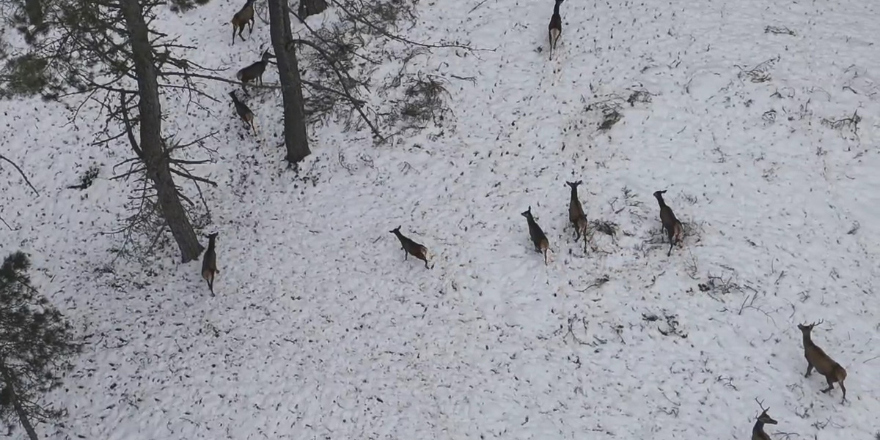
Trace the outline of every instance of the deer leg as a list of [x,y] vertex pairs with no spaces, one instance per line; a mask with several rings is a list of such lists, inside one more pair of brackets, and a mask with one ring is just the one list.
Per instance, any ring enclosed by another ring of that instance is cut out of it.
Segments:
[[667,254],[668,258],[671,254],[672,248],[673,250],[674,243],[672,240],[670,243],[670,246]]
[[828,387],[822,390],[820,392],[827,393],[834,388],[833,385],[833,379],[830,377],[826,377],[826,382],[827,380]]
[[427,259],[423,260],[425,261],[425,267],[428,269],[430,269],[428,265]]
[[253,18],[249,21],[250,26],[249,29],[249,36],[252,34],[255,21]]
[[544,255],[545,267],[548,263],[548,257],[547,250],[544,250],[543,253]]
[[809,377],[812,372],[813,368],[814,368],[812,364],[808,361],[808,365],[807,370],[804,377]]
[[846,400],[846,389],[843,381],[840,381],[840,386],[843,392],[843,397],[841,403],[845,402]]

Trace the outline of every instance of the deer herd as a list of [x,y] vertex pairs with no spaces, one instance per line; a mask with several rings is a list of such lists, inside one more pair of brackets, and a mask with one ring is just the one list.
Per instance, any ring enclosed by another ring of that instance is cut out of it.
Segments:
[[[827,393],[833,389],[835,383],[839,383],[843,395],[841,403],[846,402],[846,390],[844,382],[847,376],[846,370],[814,343],[810,332],[823,321],[811,324],[797,324],[798,329],[802,332],[804,353],[807,363],[805,377],[809,377],[814,369],[825,378],[828,386],[820,392]],[[672,210],[663,199],[666,189],[652,193],[660,206],[659,218],[669,242],[668,257],[676,244],[682,245],[684,237],[684,228]],[[576,242],[583,239],[584,251],[587,251],[589,224],[582,205],[578,198],[577,187],[583,183],[579,180],[575,182],[565,182],[570,189],[569,220],[573,227]],[[536,221],[530,207],[520,214],[526,218],[529,235],[535,250],[543,255],[545,265],[549,263],[550,242]],[[399,226],[389,232],[396,236],[400,243],[406,259],[411,255],[424,262],[425,268],[430,269],[429,262],[431,255],[426,247],[403,235]],[[216,259],[215,241],[218,233],[207,235],[209,243],[203,258],[202,274],[213,297],[214,276],[218,273]],[[262,76],[272,55],[268,49],[263,52],[260,60],[238,71],[236,77],[244,85],[251,82],[262,84]],[[246,0],[246,4],[232,17],[234,45],[236,35],[244,41],[242,33],[248,25],[252,34],[254,23],[254,0]],[[549,37],[550,59],[562,34],[562,21],[559,8],[564,0],[554,0],[555,4],[549,27]],[[769,408],[764,408],[763,402],[757,401],[762,411],[755,420],[751,440],[770,440],[769,435],[764,432],[764,425],[778,423],[768,415]],[[229,93],[238,116],[257,134],[253,113],[236,95],[234,91]]]
[[[260,60],[238,70],[236,74],[236,79],[240,81],[243,89],[247,94],[247,90],[243,87],[250,83],[263,85],[262,77],[270,60],[274,56],[269,49],[264,50],[261,46],[261,56]],[[255,14],[254,5],[255,0],[246,0],[245,5],[237,12],[232,16],[231,23],[233,28],[232,37],[232,45],[234,45],[236,38],[236,34],[242,41],[246,41],[242,34],[247,27],[249,30],[248,36],[252,35],[254,24],[254,18]],[[234,91],[228,93],[232,99],[235,110],[240,119],[252,130],[255,136],[258,135],[253,111],[243,102],[237,97]]]

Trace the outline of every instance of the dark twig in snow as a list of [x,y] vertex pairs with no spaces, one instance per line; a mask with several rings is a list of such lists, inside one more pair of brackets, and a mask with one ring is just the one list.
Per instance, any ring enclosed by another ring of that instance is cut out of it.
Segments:
[[0,154],[0,160],[4,160],[13,166],[18,172],[24,180],[29,187],[39,196],[39,193],[35,187],[31,183],[27,176],[17,164],[8,158]]
[[775,26],[769,25],[765,27],[765,33],[780,35],[787,35],[796,36],[796,33],[792,30],[785,26]]
[[589,285],[585,288],[581,290],[576,290],[579,292],[583,293],[592,288],[596,287],[600,287],[609,281],[610,279],[608,275],[604,275],[600,277],[595,279],[594,282]]

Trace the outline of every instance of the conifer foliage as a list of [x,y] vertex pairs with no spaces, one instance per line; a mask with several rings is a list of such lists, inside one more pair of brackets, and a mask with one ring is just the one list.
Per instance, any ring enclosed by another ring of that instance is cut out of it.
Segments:
[[31,440],[38,439],[33,423],[52,421],[62,415],[63,411],[44,407],[39,402],[42,394],[60,385],[61,375],[70,368],[71,357],[79,352],[81,345],[75,339],[71,326],[56,308],[32,286],[27,272],[31,265],[27,255],[17,251],[5,258],[0,269],[0,420],[11,426],[21,425]]

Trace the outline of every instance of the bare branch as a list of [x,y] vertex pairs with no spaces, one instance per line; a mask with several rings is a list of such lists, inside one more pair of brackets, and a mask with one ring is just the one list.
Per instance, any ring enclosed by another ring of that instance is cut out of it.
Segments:
[[482,51],[495,51],[495,49],[477,49],[469,46],[456,43],[443,43],[431,44],[416,42],[405,38],[398,35],[392,34],[378,27],[374,23],[360,15],[356,14],[348,9],[336,0],[329,0],[342,10],[353,20],[361,23],[380,34],[390,39],[402,42],[410,45],[427,48],[454,48],[463,49],[471,52]]
[[39,196],[40,195],[36,188],[33,186],[27,176],[17,164],[8,158],[1,154],[0,155],[0,160],[4,160],[13,166],[18,172],[25,181],[28,186]]
[[14,230],[2,217],[1,215],[0,217],[0,222],[2,222],[9,230],[14,231]]
[[340,85],[343,87],[344,95],[353,105],[354,109],[360,114],[361,118],[370,128],[375,137],[383,141],[385,140],[378,129],[365,113],[362,106],[353,104],[361,101],[354,97],[346,84],[345,75],[337,67],[333,60],[325,50],[318,45],[310,41],[301,39],[294,39],[287,43],[287,49],[289,50],[290,46],[296,44],[302,44],[310,47],[316,50],[328,63],[336,75]]
[[[206,183],[215,187],[217,187],[217,183],[205,178],[204,178],[190,174],[187,170],[179,170],[175,168],[170,168],[171,172],[185,178],[201,182]],[[182,193],[180,197],[183,197]]]

